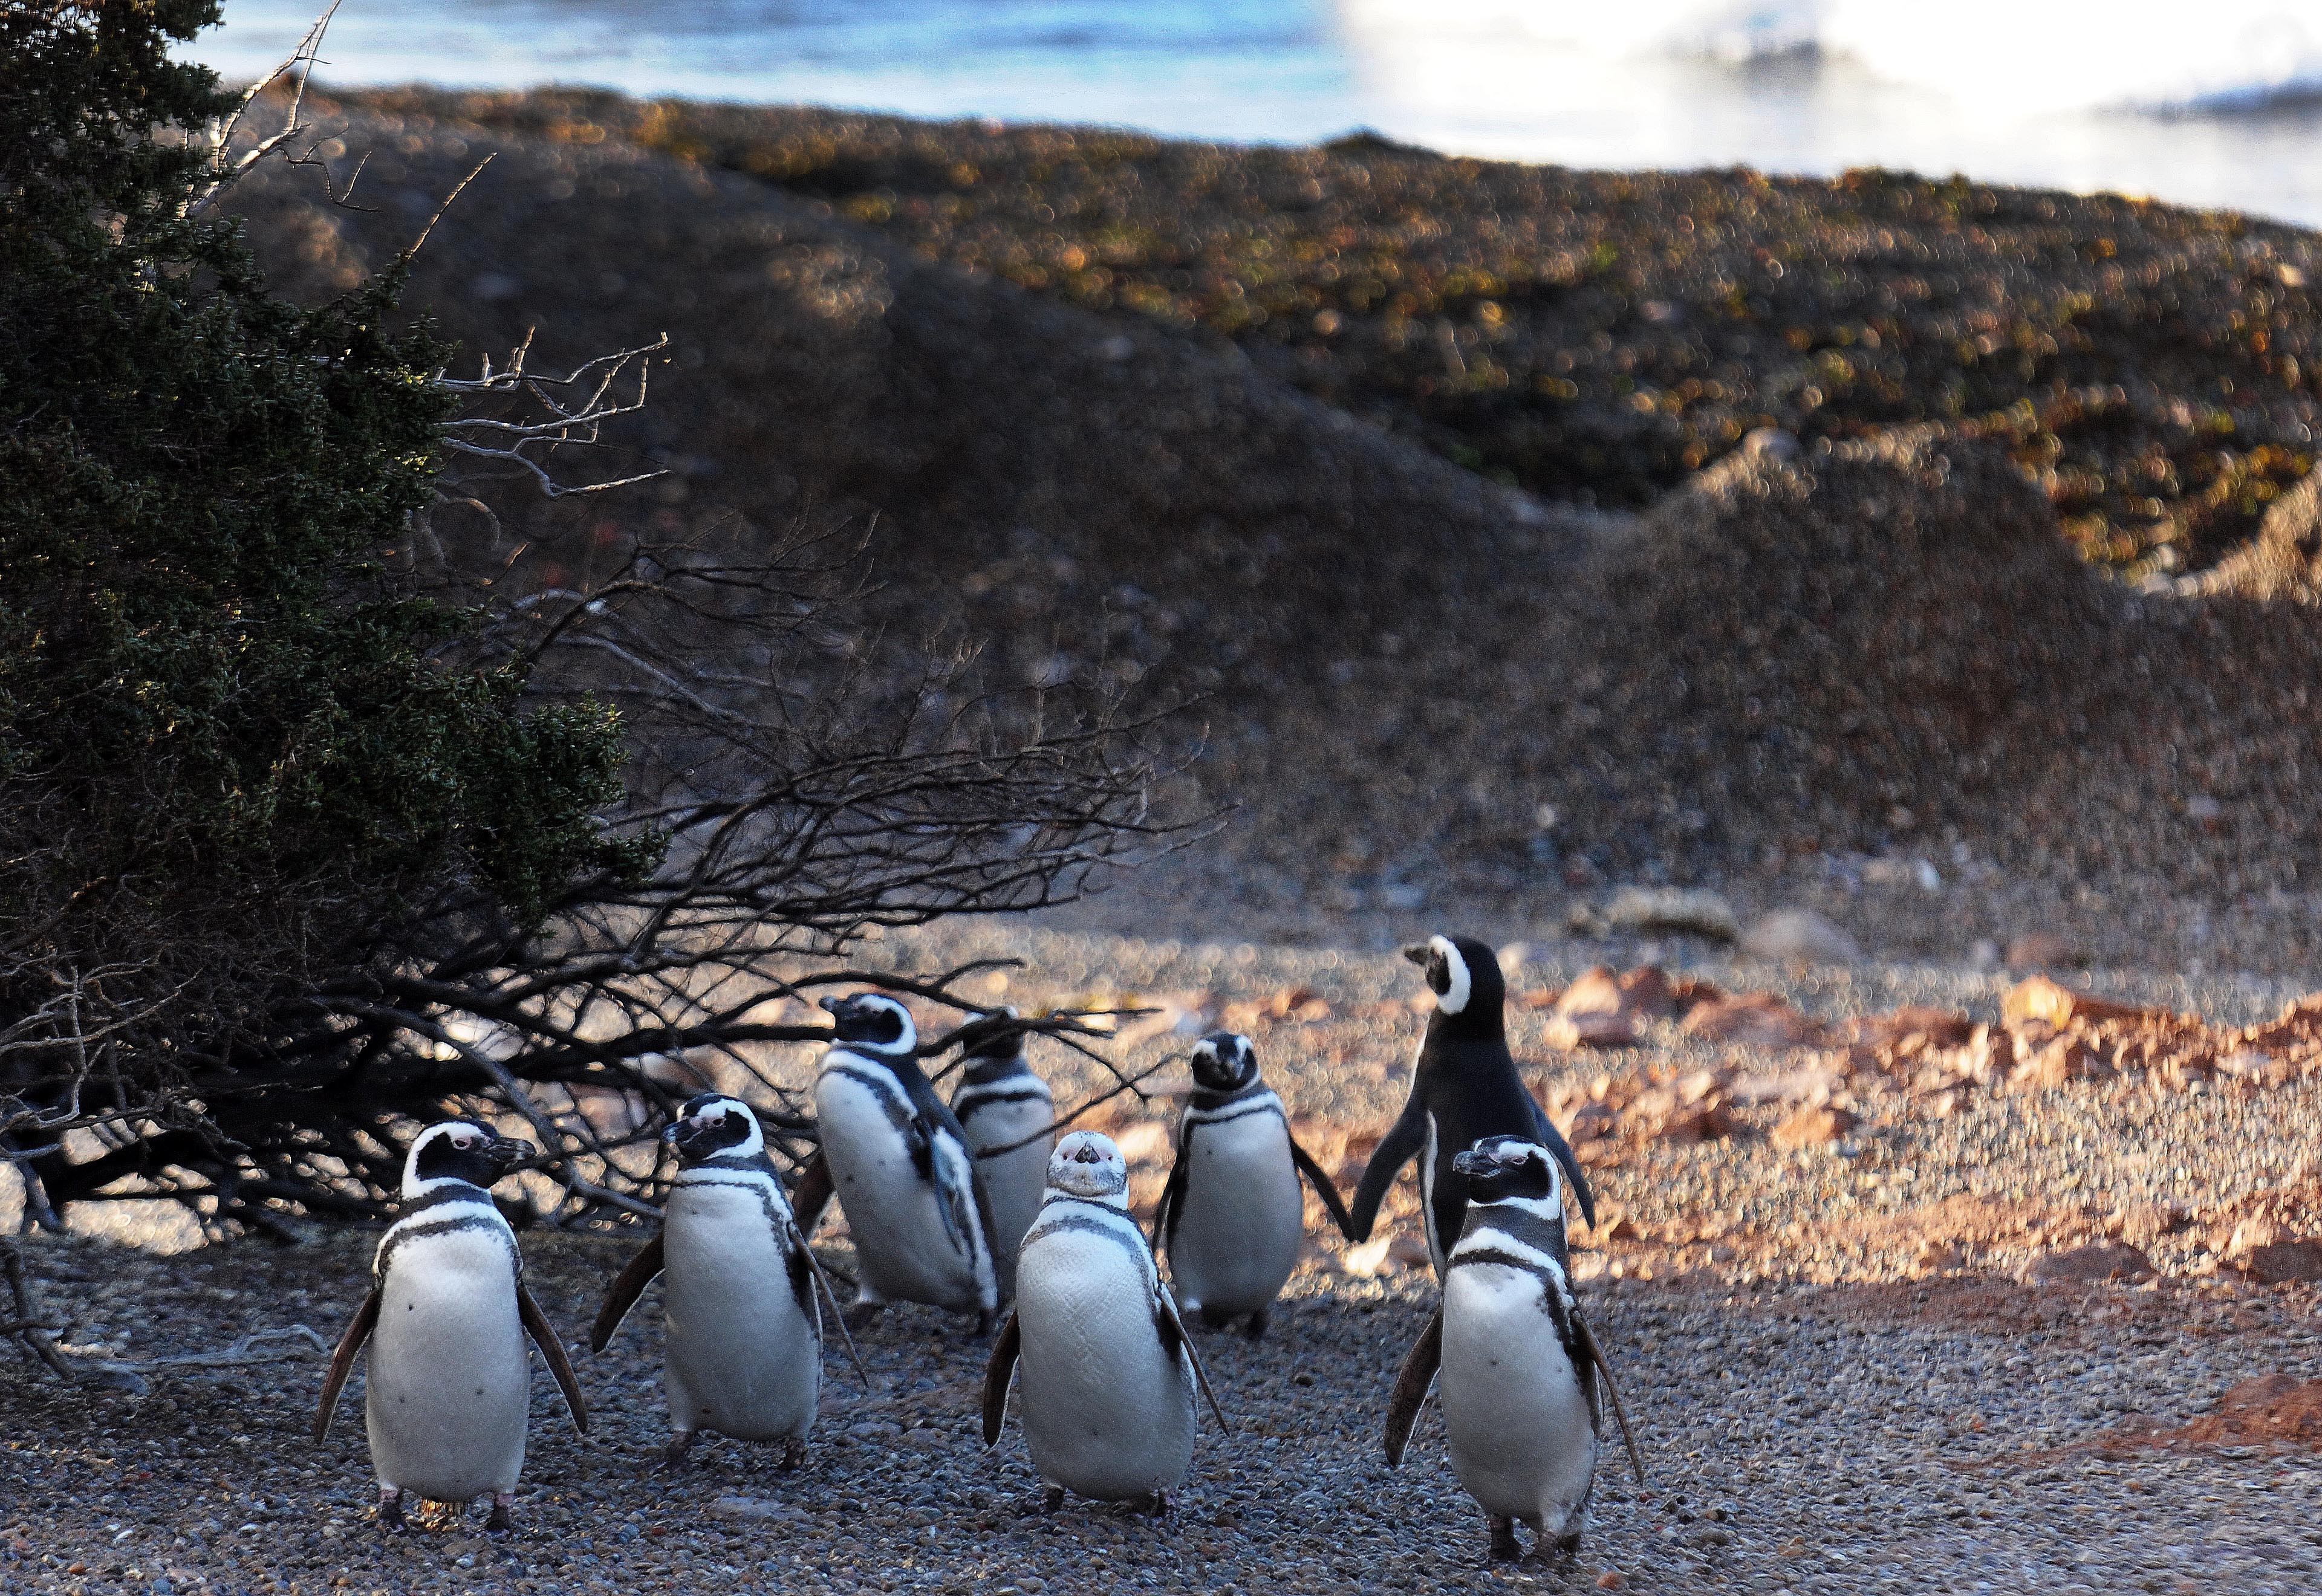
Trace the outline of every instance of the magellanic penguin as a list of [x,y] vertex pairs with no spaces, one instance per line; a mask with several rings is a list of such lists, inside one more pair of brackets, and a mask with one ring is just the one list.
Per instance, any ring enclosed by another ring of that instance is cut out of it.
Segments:
[[1191,1466],[1197,1383],[1223,1427],[1226,1424],[1169,1292],[1161,1283],[1144,1235],[1128,1210],[1126,1163],[1114,1142],[1095,1132],[1072,1132],[1061,1139],[1051,1159],[1042,1208],[1020,1250],[1016,1305],[994,1347],[983,1391],[983,1436],[987,1448],[998,1445],[1011,1378],[1019,1361],[1023,1367],[1020,1421],[1051,1511],[1061,1504],[1066,1489],[1097,1500],[1138,1503],[1157,1517]]
[[404,1527],[404,1496],[459,1504],[489,1493],[494,1498],[488,1528],[504,1532],[526,1451],[530,1382],[526,1336],[538,1345],[580,1433],[588,1429],[587,1409],[562,1343],[523,1283],[523,1263],[512,1229],[492,1203],[489,1189],[535,1150],[475,1123],[450,1120],[426,1128],[408,1150],[401,1186],[402,1213],[374,1252],[373,1284],[334,1353],[319,1402],[314,1437],[324,1439],[357,1353],[368,1340],[366,1419],[384,1527],[398,1533]]
[[1569,1147],[1522,1082],[1508,1047],[1504,1026],[1504,984],[1496,958],[1489,946],[1466,936],[1438,935],[1403,950],[1404,957],[1424,967],[1426,982],[1436,996],[1403,1110],[1375,1150],[1350,1206],[1349,1239],[1367,1241],[1386,1191],[1403,1165],[1417,1154],[1429,1254],[1440,1280],[1448,1245],[1460,1235],[1466,1200],[1466,1181],[1448,1166],[1455,1154],[1490,1136],[1512,1135],[1549,1148],[1566,1172],[1584,1219],[1594,1225],[1594,1198]]
[[1154,1217],[1154,1237],[1167,1251],[1172,1285],[1181,1308],[1215,1328],[1246,1314],[1250,1339],[1262,1337],[1272,1305],[1296,1265],[1303,1243],[1303,1174],[1312,1184],[1343,1235],[1350,1220],[1327,1173],[1292,1135],[1280,1099],[1263,1082],[1250,1040],[1239,1034],[1219,1031],[1196,1043],[1191,1059],[1196,1087],[1180,1122],[1175,1160]]
[[819,1151],[805,1171],[796,1196],[798,1227],[809,1238],[830,1197],[835,1193],[846,1214],[858,1257],[857,1311],[867,1313],[890,1301],[910,1301],[976,1313],[978,1335],[989,1333],[1001,1302],[995,1231],[988,1194],[959,1122],[937,1096],[917,1062],[917,1029],[907,1008],[892,998],[869,993],[820,999],[836,1022],[835,1038],[821,1062],[816,1088]]
[[1403,1363],[1390,1401],[1384,1442],[1387,1461],[1398,1466],[1431,1382],[1438,1382],[1453,1471],[1488,1516],[1493,1556],[1512,1559],[1522,1555],[1513,1526],[1519,1519],[1567,1556],[1577,1550],[1594,1481],[1606,1400],[1618,1419],[1640,1483],[1642,1467],[1607,1363],[1571,1291],[1559,1169],[1547,1148],[1521,1137],[1495,1135],[1455,1156],[1453,1165],[1468,1181],[1464,1229],[1449,1256],[1439,1308]]
[[964,1075],[950,1101],[983,1180],[992,1213],[1003,1299],[1011,1293],[1018,1251],[1040,1207],[1054,1137],[1055,1108],[1050,1088],[1031,1070],[1023,1054],[1023,1033],[1002,1027],[984,1040],[969,1042],[963,1055]]
[[816,1286],[829,1290],[794,1218],[754,1110],[737,1098],[710,1092],[692,1098],[663,1135],[683,1163],[665,1206],[663,1227],[613,1281],[593,1327],[590,1350],[601,1353],[635,1302],[656,1275],[665,1276],[665,1391],[674,1435],[664,1460],[677,1462],[700,1429],[746,1441],[782,1441],[785,1470],[801,1462],[818,1401],[823,1328]]

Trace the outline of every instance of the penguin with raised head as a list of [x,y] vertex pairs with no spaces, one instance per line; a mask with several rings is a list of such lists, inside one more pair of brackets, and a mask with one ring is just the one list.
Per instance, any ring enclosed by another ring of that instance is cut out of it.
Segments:
[[587,1433],[587,1409],[561,1341],[524,1284],[522,1260],[513,1231],[491,1200],[489,1188],[535,1153],[532,1145],[473,1122],[457,1120],[428,1126],[408,1149],[401,1184],[402,1213],[374,1251],[373,1284],[333,1354],[319,1403],[314,1437],[325,1438],[357,1353],[368,1343],[366,1421],[383,1527],[395,1533],[405,1528],[405,1497],[463,1504],[488,1493],[494,1500],[487,1528],[500,1533],[512,1528],[511,1504],[526,1452],[530,1386],[526,1336],[539,1347],[566,1400],[577,1430]]
[[[1011,1293],[1018,1251],[1040,1207],[1054,1137],[1055,1113],[1052,1091],[1024,1059],[1022,1031],[1000,1026],[982,1039],[968,1039],[963,1053],[963,1077],[951,1099],[951,1108],[962,1127],[986,1188],[993,1218],[1003,1299]],[[1017,1017],[1013,1008],[1003,1010],[1006,1019]]]
[[1097,1500],[1136,1503],[1157,1517],[1191,1466],[1197,1384],[1223,1427],[1225,1422],[1169,1290],[1162,1285],[1144,1234],[1128,1210],[1126,1164],[1115,1143],[1101,1134],[1082,1131],[1064,1135],[1051,1157],[1043,1205],[1020,1250],[1016,1305],[993,1347],[982,1397],[986,1448],[996,1446],[1002,1431],[1010,1382],[1021,1362],[1020,1421],[1051,1511],[1062,1504],[1066,1490]]
[[1584,1219],[1594,1225],[1594,1197],[1570,1148],[1524,1085],[1507,1044],[1504,1023],[1504,983],[1494,950],[1471,937],[1440,935],[1403,950],[1404,958],[1422,966],[1437,1004],[1426,1027],[1405,1108],[1375,1150],[1350,1206],[1349,1238],[1367,1241],[1385,1195],[1403,1166],[1417,1156],[1429,1254],[1440,1280],[1447,1248],[1461,1233],[1467,1181],[1449,1167],[1454,1155],[1493,1135],[1517,1135],[1550,1149],[1564,1170]]
[[785,1470],[800,1464],[816,1416],[820,1383],[823,1328],[817,1286],[828,1293],[767,1151],[758,1117],[745,1102],[726,1094],[704,1093],[690,1099],[663,1135],[683,1164],[671,1189],[661,1229],[614,1281],[593,1326],[590,1350],[601,1353],[654,1277],[664,1276],[664,1388],[674,1434],[663,1459],[675,1464],[702,1429],[745,1441],[781,1441]]
[[1196,1087],[1179,1124],[1175,1160],[1155,1214],[1154,1236],[1167,1254],[1172,1285],[1181,1309],[1216,1329],[1244,1315],[1251,1340],[1263,1336],[1272,1305],[1297,1263],[1303,1242],[1303,1176],[1311,1182],[1343,1235],[1350,1221],[1329,1175],[1292,1135],[1282,1101],[1263,1081],[1249,1038],[1219,1031],[1196,1043],[1190,1059]]
[[1512,1560],[1522,1555],[1513,1525],[1520,1520],[1566,1556],[1577,1551],[1591,1495],[1606,1400],[1617,1417],[1640,1483],[1641,1467],[1608,1363],[1583,1316],[1570,1284],[1559,1168],[1548,1148],[1522,1137],[1495,1135],[1450,1160],[1468,1185],[1464,1227],[1449,1257],[1439,1307],[1403,1365],[1390,1401],[1384,1442],[1387,1461],[1398,1467],[1431,1382],[1439,1389],[1453,1471],[1487,1515],[1493,1557]]
[[919,1067],[915,1023],[902,1003],[879,993],[820,999],[835,1021],[835,1038],[821,1062],[816,1085],[819,1151],[807,1167],[795,1197],[798,1226],[809,1237],[833,1194],[845,1211],[859,1260],[855,1313],[866,1316],[890,1301],[907,1301],[976,1313],[978,1335],[990,1333],[1001,1301],[998,1252],[989,1197],[961,1126]]

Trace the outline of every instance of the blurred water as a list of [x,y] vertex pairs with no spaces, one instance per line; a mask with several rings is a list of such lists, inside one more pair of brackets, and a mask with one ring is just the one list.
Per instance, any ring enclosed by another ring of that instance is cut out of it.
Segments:
[[[1865,164],[2081,190],[2105,189],[2322,225],[2322,0],[1952,0],[1943,7],[1888,0],[1640,0],[1587,10],[1563,0],[701,0],[685,6],[610,0],[348,0],[331,30],[326,81],[521,87],[557,81],[706,98],[825,105],[933,116],[1102,123],[1231,141],[1313,141],[1364,126],[1446,151],[1606,168],[1731,166],[1820,175]],[[311,19],[314,0],[228,0],[228,22],[192,52],[232,76],[250,77],[283,57]]]

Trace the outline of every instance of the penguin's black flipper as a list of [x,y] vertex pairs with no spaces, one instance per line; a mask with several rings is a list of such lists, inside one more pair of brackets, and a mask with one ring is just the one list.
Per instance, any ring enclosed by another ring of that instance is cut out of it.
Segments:
[[588,1410],[573,1370],[561,1339],[519,1278],[516,1289],[520,1317],[526,1331],[539,1348],[566,1401],[577,1430],[584,1436],[588,1431]]
[[1312,1185],[1343,1236],[1354,1241],[1352,1222],[1343,1200],[1330,1176],[1312,1155],[1293,1136],[1290,1140],[1291,1152],[1297,1168]]
[[1206,1371],[1190,1337],[1185,1330],[1173,1299],[1166,1288],[1160,1287],[1156,1281],[1155,1320],[1165,1351],[1173,1355],[1182,1348],[1194,1374],[1198,1384],[1221,1429],[1230,1436],[1233,1433],[1231,1425],[1224,1414],[1207,1377]]
[[590,1344],[591,1354],[601,1353],[609,1343],[619,1326],[653,1279],[663,1272],[664,1256],[663,1236],[656,1234],[631,1260],[611,1284],[592,1326]]
[[1576,1338],[1600,1377],[1623,1434],[1633,1473],[1641,1487],[1644,1481],[1640,1453],[1623,1404],[1610,1363],[1585,1318],[1575,1303],[1571,1305],[1570,1318]]
[[790,1197],[795,1220],[801,1235],[810,1239],[825,1210],[835,1194],[835,1186],[826,1155],[818,1149],[802,1169],[799,1183]]
[[1385,1454],[1390,1466],[1400,1466],[1412,1432],[1425,1404],[1441,1360],[1442,1315],[1439,1306],[1403,1363],[1391,1395],[1383,1439]]
[[1596,1220],[1592,1190],[1572,1149],[1536,1099],[1531,1099],[1536,1141],[1550,1151],[1562,1168],[1566,1178],[1577,1197],[1582,1217],[1593,1229]]
[[351,1373],[355,1356],[373,1331],[379,1317],[382,1300],[379,1289],[374,1286],[363,1300],[333,1354],[320,1398],[313,1438],[319,1444],[326,1436],[345,1382]]
[[1193,1126],[1181,1127],[1175,1157],[1153,1217],[1152,1245],[1156,1253],[1163,1251],[1165,1241],[1173,1244],[1175,1223],[1181,1214],[1189,1171],[1188,1147]]
[[1403,1166],[1421,1151],[1426,1137],[1426,1109],[1415,1093],[1373,1153],[1354,1197],[1345,1233],[1348,1240],[1358,1243],[1368,1240],[1385,1195]]
[[988,1366],[983,1393],[983,1435],[987,1450],[997,1445],[1003,1428],[1008,1392],[1021,1348],[1021,1336],[1018,1316],[1011,1312],[996,1340]]

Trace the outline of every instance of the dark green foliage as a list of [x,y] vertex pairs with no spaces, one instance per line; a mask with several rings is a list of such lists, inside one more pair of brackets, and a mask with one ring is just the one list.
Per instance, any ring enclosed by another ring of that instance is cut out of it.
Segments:
[[234,109],[208,70],[169,60],[165,48],[215,20],[207,0],[10,5],[0,21],[0,762],[14,813],[42,816],[46,891],[11,891],[0,917],[51,913],[50,894],[103,881],[107,898],[278,895],[328,880],[377,908],[453,877],[476,880],[521,917],[536,917],[579,870],[624,863],[602,845],[593,812],[618,798],[623,752],[613,716],[590,707],[526,715],[517,671],[447,669],[435,658],[471,617],[392,589],[375,561],[430,500],[449,398],[432,378],[446,353],[425,331],[395,331],[398,271],[320,309],[271,297],[233,223],[199,209],[220,169],[200,130]]

